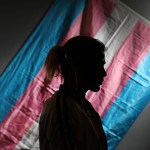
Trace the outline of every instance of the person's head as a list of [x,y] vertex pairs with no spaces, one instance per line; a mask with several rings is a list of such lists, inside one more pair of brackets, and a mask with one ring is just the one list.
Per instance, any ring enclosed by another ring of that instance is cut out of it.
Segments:
[[53,48],[50,51],[46,59],[45,64],[47,78],[51,80],[54,75],[58,75],[60,73],[63,75],[64,79],[64,85],[69,88],[71,88],[75,90],[80,90],[86,92],[87,90],[91,90],[95,92],[99,91],[99,87],[102,83],[104,76],[106,76],[106,73],[104,69],[105,60],[105,56],[104,54],[105,48],[104,44],[97,40],[91,37],[83,36],[76,36],[67,41],[63,46],[57,46]]

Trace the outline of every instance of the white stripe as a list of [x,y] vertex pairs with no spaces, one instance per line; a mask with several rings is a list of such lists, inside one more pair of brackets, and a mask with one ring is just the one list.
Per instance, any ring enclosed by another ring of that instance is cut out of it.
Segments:
[[35,121],[34,122],[29,130],[24,136],[21,141],[17,144],[15,150],[39,150],[39,119],[41,118],[39,118]]
[[150,21],[145,18],[135,11],[121,1],[119,0],[114,0],[114,2],[119,4],[120,5],[121,5],[128,11],[138,18],[138,19],[147,24],[150,25]]
[[138,18],[130,12],[124,7],[123,6],[118,4],[111,15],[98,32],[95,37],[96,38],[103,42],[106,46],[107,50],[106,51],[106,57],[105,55],[106,62],[106,66],[104,67],[107,67],[111,61],[113,57],[121,45],[132,29],[138,20]]
[[117,35],[122,28],[123,26],[126,22],[129,16],[128,14],[123,20],[122,22],[112,36],[106,44],[106,47],[109,47],[110,44]]

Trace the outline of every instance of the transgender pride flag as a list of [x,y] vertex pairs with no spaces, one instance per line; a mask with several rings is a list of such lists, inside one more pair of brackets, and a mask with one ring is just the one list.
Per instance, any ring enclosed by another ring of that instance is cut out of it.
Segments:
[[117,145],[134,122],[137,117],[148,103],[150,99],[150,31],[150,27],[143,21],[120,5],[115,3],[110,0],[55,0],[49,9],[49,10],[41,22],[6,69],[4,73],[0,76],[0,150],[19,150],[23,149],[34,150],[39,150],[38,137],[38,124],[44,101],[54,93],[58,89],[61,82],[60,78],[54,78],[51,84],[45,82],[45,73],[43,69],[43,64],[49,50],[56,44],[62,44],[71,37],[78,35],[88,35],[96,38],[105,43],[107,47],[106,58],[106,66],[107,75],[99,92],[95,93],[88,91],[86,96],[101,117],[108,141],[109,150],[114,150]]

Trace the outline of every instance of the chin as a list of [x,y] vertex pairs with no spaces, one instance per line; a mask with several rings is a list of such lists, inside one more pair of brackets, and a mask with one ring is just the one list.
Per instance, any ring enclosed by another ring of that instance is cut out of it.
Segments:
[[98,92],[100,89],[99,85],[98,87],[94,87],[90,89],[90,90],[94,92]]

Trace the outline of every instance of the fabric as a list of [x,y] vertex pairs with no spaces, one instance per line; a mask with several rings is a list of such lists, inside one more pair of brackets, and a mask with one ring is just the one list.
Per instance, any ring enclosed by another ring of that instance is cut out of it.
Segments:
[[[58,92],[55,93],[50,99],[46,101],[44,105],[44,109],[41,116],[40,123],[40,140],[41,150],[60,150],[67,149],[64,144],[65,143],[69,142],[70,144],[74,146],[70,148],[72,149],[79,150],[92,150],[90,149],[98,150],[102,149],[103,150],[107,150],[107,146],[106,137],[102,128],[102,123],[100,129],[101,127],[100,133],[96,128],[93,121],[91,120],[82,106],[80,101],[84,100],[87,104],[89,102],[88,101],[84,99],[79,101],[79,99],[77,99],[68,94],[63,87],[61,87]],[[64,129],[61,119],[65,118],[64,119],[67,132],[67,133],[62,132],[61,129]],[[59,102],[60,105],[59,110],[57,106]],[[65,137],[65,135],[69,135],[69,138]],[[62,128],[60,128],[59,124],[60,126],[61,124]],[[58,117],[63,116],[60,118]],[[91,104],[90,105],[92,108]]]
[[149,25],[142,20],[137,16],[122,6],[109,0],[105,1],[106,0],[76,0],[66,1],[55,0],[47,13],[41,22],[24,44],[12,61],[8,66],[0,77],[0,149],[3,150],[39,149],[39,143],[38,139],[39,135],[38,131],[39,125],[39,119],[43,106],[44,101],[55,93],[58,89],[61,82],[60,78],[54,78],[51,84],[45,82],[45,73],[43,69],[43,65],[45,58],[51,47],[58,44],[62,44],[71,37],[78,35],[88,35],[96,38],[102,41],[107,46],[106,57],[106,65],[105,67],[108,75],[104,81],[100,91],[97,93],[88,92],[86,96],[89,101],[101,117],[103,125],[107,138],[109,150],[114,150],[120,141],[134,122],[138,116],[149,102],[150,98],[150,72],[149,67],[150,51],[150,29]]

